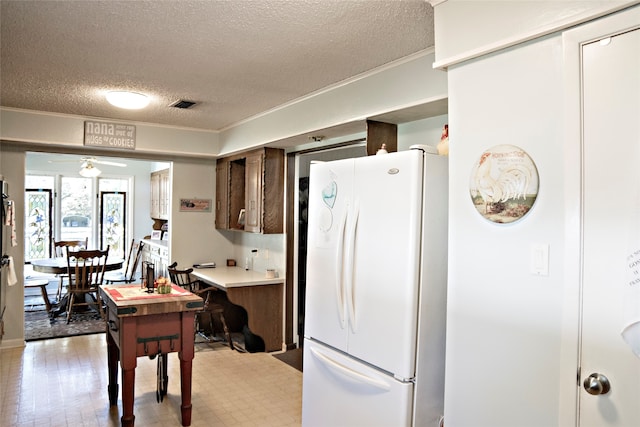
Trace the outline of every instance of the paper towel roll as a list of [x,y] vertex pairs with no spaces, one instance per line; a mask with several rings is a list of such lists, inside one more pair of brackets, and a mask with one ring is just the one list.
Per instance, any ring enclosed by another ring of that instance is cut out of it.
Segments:
[[15,271],[14,262],[12,255],[7,257],[8,261],[8,271],[7,282],[9,286],[13,286],[13,285],[17,284],[17,279]]

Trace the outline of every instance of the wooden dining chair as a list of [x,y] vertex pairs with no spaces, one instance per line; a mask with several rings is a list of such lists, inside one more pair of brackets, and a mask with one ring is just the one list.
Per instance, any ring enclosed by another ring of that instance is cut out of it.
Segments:
[[122,283],[133,283],[136,279],[136,275],[141,258],[144,245],[142,241],[136,244],[133,238],[130,248],[126,263],[123,269],[116,271],[106,272],[104,281],[105,280],[107,284]]
[[168,266],[168,272],[172,283],[177,285],[194,293],[198,291],[202,285],[201,281],[198,279],[194,279],[190,273],[194,270],[190,268],[183,270],[177,268],[177,261]]
[[82,239],[76,240],[62,240],[56,241],[54,238],[53,243],[54,257],[66,257],[66,248],[71,248],[72,251],[75,251],[88,248],[88,236],[83,241]]
[[[63,240],[57,241],[53,238],[52,241],[53,254],[55,258],[62,258],[66,257],[66,249],[69,248],[73,251],[88,249],[88,236],[83,240]],[[56,298],[59,302],[62,296],[62,291],[64,283],[64,280],[69,277],[65,274],[59,274],[59,283],[58,290],[56,296]]]
[[[177,263],[175,262],[168,267],[168,272],[172,283],[182,287],[199,296],[204,299],[204,305],[202,310],[196,312],[195,319],[195,333],[203,338],[208,342],[223,341],[216,339],[213,316],[217,316],[222,326],[224,335],[224,340],[232,350],[234,347],[231,337],[224,315],[224,305],[213,302],[212,294],[218,291],[216,288],[206,285],[199,280],[195,279],[191,276],[192,268],[182,270],[177,268]],[[211,335],[207,334],[208,330]]]
[[105,318],[99,293],[99,287],[103,284],[106,267],[106,262],[109,250],[109,245],[106,250],[85,250],[71,251],[67,246],[68,284],[67,323],[69,323],[75,306],[95,306],[103,319]]

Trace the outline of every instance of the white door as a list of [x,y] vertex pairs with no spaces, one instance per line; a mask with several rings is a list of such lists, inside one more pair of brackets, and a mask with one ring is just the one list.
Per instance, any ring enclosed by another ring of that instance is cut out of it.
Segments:
[[347,351],[347,313],[344,291],[344,249],[347,214],[353,191],[353,159],[347,159],[328,163],[316,163],[311,165],[309,184],[308,240],[305,324],[305,336],[328,344],[343,351]]
[[304,350],[304,370],[302,416],[302,426],[307,427],[372,427],[409,426],[411,422],[413,383],[403,383],[368,366],[320,344],[305,339]]
[[390,154],[356,159],[353,205],[347,235],[353,237],[353,264],[353,272],[347,274],[351,280],[347,285],[347,305],[349,316],[349,354],[403,378],[412,378],[415,374],[415,364],[417,324],[420,239],[421,234],[422,178],[423,154],[418,150],[411,150]]
[[584,221],[583,248],[584,252],[581,351],[581,366],[579,402],[579,427],[595,427],[614,426],[627,427],[640,426],[640,348],[637,356],[621,336],[622,329],[635,320],[640,320],[640,279],[640,265],[632,266],[633,262],[640,259],[640,30],[636,29],[616,36],[602,42],[594,42],[583,47],[583,89]]

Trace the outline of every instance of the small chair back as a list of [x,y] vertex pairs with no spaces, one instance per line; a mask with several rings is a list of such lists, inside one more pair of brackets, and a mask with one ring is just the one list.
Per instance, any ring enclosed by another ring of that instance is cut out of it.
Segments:
[[72,251],[75,251],[88,248],[88,237],[83,240],[63,240],[59,241],[53,240],[53,245],[54,257],[59,258],[66,257],[66,248],[71,248]]
[[69,279],[69,292],[92,292],[97,290],[99,286],[103,284],[104,276],[106,269],[106,262],[109,250],[109,245],[106,250],[83,250],[73,251],[66,247]]
[[114,282],[118,282],[133,283],[135,280],[135,275],[138,269],[141,257],[144,244],[141,240],[139,243],[135,243],[135,239],[133,239],[131,243],[130,250],[126,262],[124,269],[122,272],[123,276],[121,280],[110,280]]
[[139,264],[142,257],[142,253],[145,243],[141,241],[137,244],[132,245],[132,252],[134,252],[134,258],[132,262],[128,262],[126,271],[125,272],[126,282],[131,283],[135,281],[135,276],[138,269]]
[[124,267],[123,269],[125,273],[129,271],[129,265],[131,262],[135,249],[137,246],[135,243],[135,238],[133,238],[131,243],[127,257],[125,261]]
[[193,279],[190,274],[193,270],[191,267],[185,270],[177,269],[177,263],[175,262],[168,267],[168,271],[170,278],[171,282],[188,290],[192,292],[198,291],[200,282],[198,279]]

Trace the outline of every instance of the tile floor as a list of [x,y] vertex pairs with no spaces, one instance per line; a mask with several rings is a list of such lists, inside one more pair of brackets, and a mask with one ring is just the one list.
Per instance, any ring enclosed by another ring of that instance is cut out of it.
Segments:
[[[30,342],[23,348],[0,350],[0,425],[10,427],[119,426],[122,413],[121,399],[114,408],[108,405],[107,385],[106,341],[103,334]],[[196,353],[193,363],[192,426],[299,426],[301,422],[301,401],[302,373],[266,353],[238,353],[219,343],[211,344],[196,344]],[[143,357],[137,359],[134,412],[137,426],[181,426],[180,406],[179,363],[175,352],[169,357],[169,379],[168,394],[162,403],[156,403],[156,361]]]

